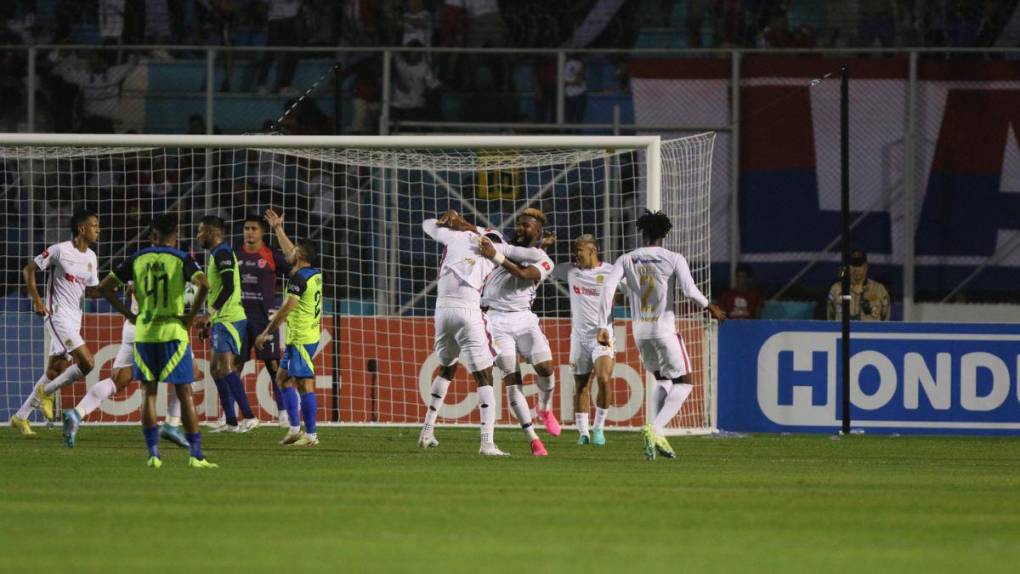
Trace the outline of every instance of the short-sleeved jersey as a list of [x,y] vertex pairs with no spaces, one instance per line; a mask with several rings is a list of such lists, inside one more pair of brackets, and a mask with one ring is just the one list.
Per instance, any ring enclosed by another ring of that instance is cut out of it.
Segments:
[[55,318],[74,323],[80,323],[82,316],[82,301],[86,287],[99,285],[97,259],[95,253],[88,247],[85,252],[79,251],[70,240],[52,245],[34,258],[35,265],[41,270],[50,272],[47,282],[46,297],[46,305],[48,313]]
[[291,268],[280,250],[263,246],[254,252],[243,248],[235,252],[240,270],[242,299],[242,304],[248,320],[259,318],[267,319],[272,309],[279,307],[279,298],[277,294],[277,275],[288,276]]
[[184,299],[185,283],[192,280],[203,271],[189,254],[171,247],[155,246],[139,250],[111,273],[121,283],[134,282],[134,297],[138,304],[138,316],[136,320],[136,342],[157,342],[189,341],[188,331],[178,317],[184,313]]
[[622,282],[630,291],[629,298],[634,339],[645,339],[676,333],[675,304],[674,293],[677,279],[684,295],[696,301],[703,307],[707,307],[708,301],[695,284],[685,257],[657,245],[637,249],[618,258],[606,282],[601,298],[600,313],[600,322],[607,326],[612,307],[612,301],[616,288]]
[[310,344],[319,342],[321,330],[321,320],[323,301],[323,280],[321,271],[317,268],[305,267],[292,274],[287,289],[287,297],[296,297],[298,301],[297,306],[287,315],[287,325],[286,344]]
[[[230,323],[245,320],[245,313],[241,303],[241,281],[237,258],[230,246],[225,243],[221,243],[210,251],[209,269],[208,273],[210,289],[207,301],[211,312],[211,323]],[[233,288],[229,296],[219,309],[213,310],[213,304],[219,300],[224,288],[224,274],[228,274]]]
[[556,277],[565,279],[568,285],[571,313],[571,336],[579,340],[589,340],[594,339],[599,328],[599,312],[603,288],[613,266],[606,262],[602,262],[597,266],[586,269],[580,268],[573,264],[562,265],[558,267]]
[[536,248],[538,260],[516,262],[522,267],[535,267],[540,273],[540,277],[537,281],[520,279],[514,276],[502,266],[498,267],[486,278],[482,294],[481,305],[494,311],[507,312],[529,311],[537,293],[538,286],[553,272],[554,264],[547,254]]

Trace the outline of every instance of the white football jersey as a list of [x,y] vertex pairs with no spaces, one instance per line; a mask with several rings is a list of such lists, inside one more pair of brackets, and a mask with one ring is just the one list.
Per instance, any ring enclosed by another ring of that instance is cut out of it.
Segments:
[[612,307],[612,299],[618,284],[624,284],[629,290],[629,301],[635,339],[644,339],[677,333],[676,327],[674,289],[678,279],[683,294],[699,303],[703,308],[710,304],[695,283],[685,258],[681,255],[657,246],[638,248],[618,258],[606,282],[601,298],[600,313],[600,324],[607,326]]
[[83,252],[76,249],[70,240],[52,245],[33,259],[39,270],[49,271],[45,302],[49,314],[60,321],[80,324],[82,316],[82,301],[86,287],[93,287],[99,285],[97,257],[90,248]]
[[[439,226],[435,218],[424,220],[421,227],[431,237],[445,245],[445,250],[438,278],[436,307],[461,307],[476,308],[480,306],[481,292],[486,278],[495,268],[495,263],[481,254],[479,244],[482,235],[478,233],[482,228],[472,231],[459,231]],[[504,243],[495,243],[496,250],[508,256],[515,255],[515,260],[525,259],[518,250],[523,248],[515,248]]]
[[604,285],[613,267],[610,263],[602,262],[598,266],[588,269],[582,269],[571,263],[560,266],[557,270],[557,277],[565,279],[568,285],[571,313],[571,336],[580,340],[590,340],[595,338],[600,324],[599,316],[601,300]]
[[526,253],[529,256],[525,259],[511,256],[514,261],[522,267],[529,267],[533,266],[539,270],[540,278],[536,281],[522,279],[515,277],[502,266],[497,267],[486,279],[483,291],[481,305],[494,311],[507,312],[529,311],[537,293],[538,286],[552,273],[555,266],[553,262],[543,250],[536,248],[515,247],[512,253],[522,255]]

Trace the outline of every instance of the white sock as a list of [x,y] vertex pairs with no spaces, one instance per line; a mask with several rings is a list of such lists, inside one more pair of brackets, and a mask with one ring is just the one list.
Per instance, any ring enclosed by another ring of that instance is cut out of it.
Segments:
[[578,431],[580,436],[589,436],[590,432],[589,427],[589,414],[585,413],[575,412],[575,425]]
[[15,416],[23,419],[27,419],[38,405],[37,390],[40,386],[44,386],[51,381],[44,373],[37,381],[33,387],[31,392],[17,412]]
[[552,407],[552,398],[555,385],[555,375],[547,377],[538,376],[537,380],[538,394],[538,409],[544,411],[549,411]]
[[296,426],[292,425],[288,428],[291,433],[295,433],[300,432],[301,428],[300,426]]
[[654,419],[662,409],[672,385],[670,381],[657,380],[653,390],[651,419]]
[[494,428],[496,415],[495,410],[495,395],[492,385],[479,386],[477,392],[479,400],[479,408],[481,424],[481,429],[480,442],[483,444],[492,444],[494,441]]
[[180,426],[181,422],[181,403],[176,393],[176,389],[174,385],[168,385],[168,404],[166,422],[171,426]]
[[663,406],[656,415],[653,424],[657,433],[662,435],[666,426],[680,410],[683,404],[693,390],[692,384],[678,383],[680,384],[673,384],[666,397]]
[[439,410],[442,406],[446,394],[451,381],[438,376],[432,381],[431,391],[422,432],[427,436],[431,436],[434,431],[434,426],[438,416]]
[[317,439],[317,433],[306,433],[306,437],[310,439]]
[[520,424],[522,429],[527,435],[529,440],[534,440],[538,438],[533,426],[529,404],[521,389],[520,385],[508,385],[506,390],[507,398],[512,410]]
[[603,430],[605,421],[608,409],[604,409],[596,406],[594,421],[594,429],[599,430]]
[[83,378],[82,372],[77,364],[73,364],[66,369],[56,378],[44,385],[44,391],[48,394],[52,394],[61,388],[79,379]]
[[91,387],[75,408],[79,416],[83,419],[100,406],[103,401],[115,394],[116,390],[116,385],[112,379],[106,378]]

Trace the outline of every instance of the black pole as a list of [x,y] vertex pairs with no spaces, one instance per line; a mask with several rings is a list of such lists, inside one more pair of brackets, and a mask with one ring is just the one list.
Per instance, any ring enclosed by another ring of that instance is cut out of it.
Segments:
[[[334,422],[341,422],[340,411],[340,385],[341,381],[340,356],[340,334],[339,323],[341,318],[339,314],[339,308],[337,308],[332,316],[332,322],[331,326],[332,336],[332,366],[333,372],[331,390],[331,420]],[[340,303],[337,299],[333,303]]]
[[841,293],[841,320],[842,342],[841,348],[842,396],[842,434],[849,435],[851,422],[850,403],[850,286],[849,264],[850,242],[849,170],[849,95],[848,90],[849,76],[848,67],[844,64],[841,69],[841,117],[840,121],[841,135],[841,205],[842,227]]

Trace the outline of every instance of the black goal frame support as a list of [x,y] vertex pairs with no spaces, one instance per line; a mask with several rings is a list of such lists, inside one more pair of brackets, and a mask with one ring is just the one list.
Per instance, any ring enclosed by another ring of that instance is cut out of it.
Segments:
[[840,130],[841,134],[841,213],[842,235],[841,280],[841,349],[840,358],[842,379],[841,384],[841,403],[842,424],[841,431],[843,435],[849,435],[851,422],[850,395],[850,308],[851,303],[849,266],[850,246],[850,193],[849,184],[850,180],[849,165],[849,73],[848,66],[844,64],[841,68]]

